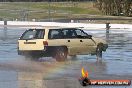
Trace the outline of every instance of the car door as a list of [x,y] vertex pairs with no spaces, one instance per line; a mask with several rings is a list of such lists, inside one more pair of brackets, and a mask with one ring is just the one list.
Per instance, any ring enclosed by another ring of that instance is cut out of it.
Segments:
[[79,29],[77,29],[75,30],[76,34],[77,38],[78,36],[78,40],[80,45],[78,46],[80,46],[79,49],[80,50],[79,53],[82,54],[90,54],[94,52],[95,52],[96,47],[95,49],[96,45],[95,43],[89,36],[88,38],[88,34],[86,34],[83,30]]
[[67,46],[69,51],[69,55],[78,55],[79,53],[80,47],[80,43],[77,38],[74,30],[76,29],[74,28],[64,28],[63,30],[62,28],[62,33],[63,31],[64,38],[66,42],[66,46]]

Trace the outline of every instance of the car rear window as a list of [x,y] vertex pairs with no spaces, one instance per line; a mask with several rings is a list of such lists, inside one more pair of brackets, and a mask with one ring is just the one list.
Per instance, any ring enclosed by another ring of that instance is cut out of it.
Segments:
[[44,37],[44,29],[28,29],[30,30],[26,30],[22,35],[20,38],[22,40],[35,39],[43,39]]

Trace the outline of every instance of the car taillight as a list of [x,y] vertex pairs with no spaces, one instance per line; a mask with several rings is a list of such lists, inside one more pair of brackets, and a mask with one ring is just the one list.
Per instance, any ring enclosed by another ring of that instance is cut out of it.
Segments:
[[43,41],[43,45],[46,46],[48,46],[48,42],[47,41]]

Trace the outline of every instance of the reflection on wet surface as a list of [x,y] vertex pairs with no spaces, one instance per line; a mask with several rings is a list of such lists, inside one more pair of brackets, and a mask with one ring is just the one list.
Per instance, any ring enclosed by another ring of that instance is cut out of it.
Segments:
[[[59,63],[60,62],[56,62],[53,58],[49,57],[45,57],[41,58],[37,61],[33,61],[23,58],[25,57],[19,56],[17,54],[17,40],[21,34],[22,34],[25,29],[15,28],[13,29],[7,30],[7,35],[9,35],[5,38],[3,34],[3,30],[1,28],[0,31],[0,82],[0,88],[23,88],[27,87],[28,88],[32,88],[33,85],[36,88],[81,88],[80,84],[78,82],[78,78],[80,77],[81,73],[81,68],[83,67],[87,70],[88,70],[90,78],[93,79],[132,79],[132,58],[131,60],[132,54],[132,29],[114,29],[110,30],[109,34],[106,35],[106,31],[104,30],[87,30],[86,32],[95,36],[95,37],[99,37],[107,40],[109,44],[109,47],[106,52],[103,53],[103,61],[101,62],[96,62],[96,56],[84,55],[83,56],[79,55],[75,59],[71,59],[71,57],[68,58],[68,61]],[[93,87],[87,87],[90,88],[95,88]],[[44,87],[46,85],[49,87]],[[99,88],[103,88],[101,87],[96,87]],[[49,84],[52,83],[52,85]]]

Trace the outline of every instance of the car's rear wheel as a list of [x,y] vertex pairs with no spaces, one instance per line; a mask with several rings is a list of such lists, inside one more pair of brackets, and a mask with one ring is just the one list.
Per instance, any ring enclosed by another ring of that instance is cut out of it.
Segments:
[[57,61],[62,62],[60,61],[65,61],[67,58],[67,52],[66,48],[62,47],[59,47],[55,49],[55,54],[53,56],[56,60]]

